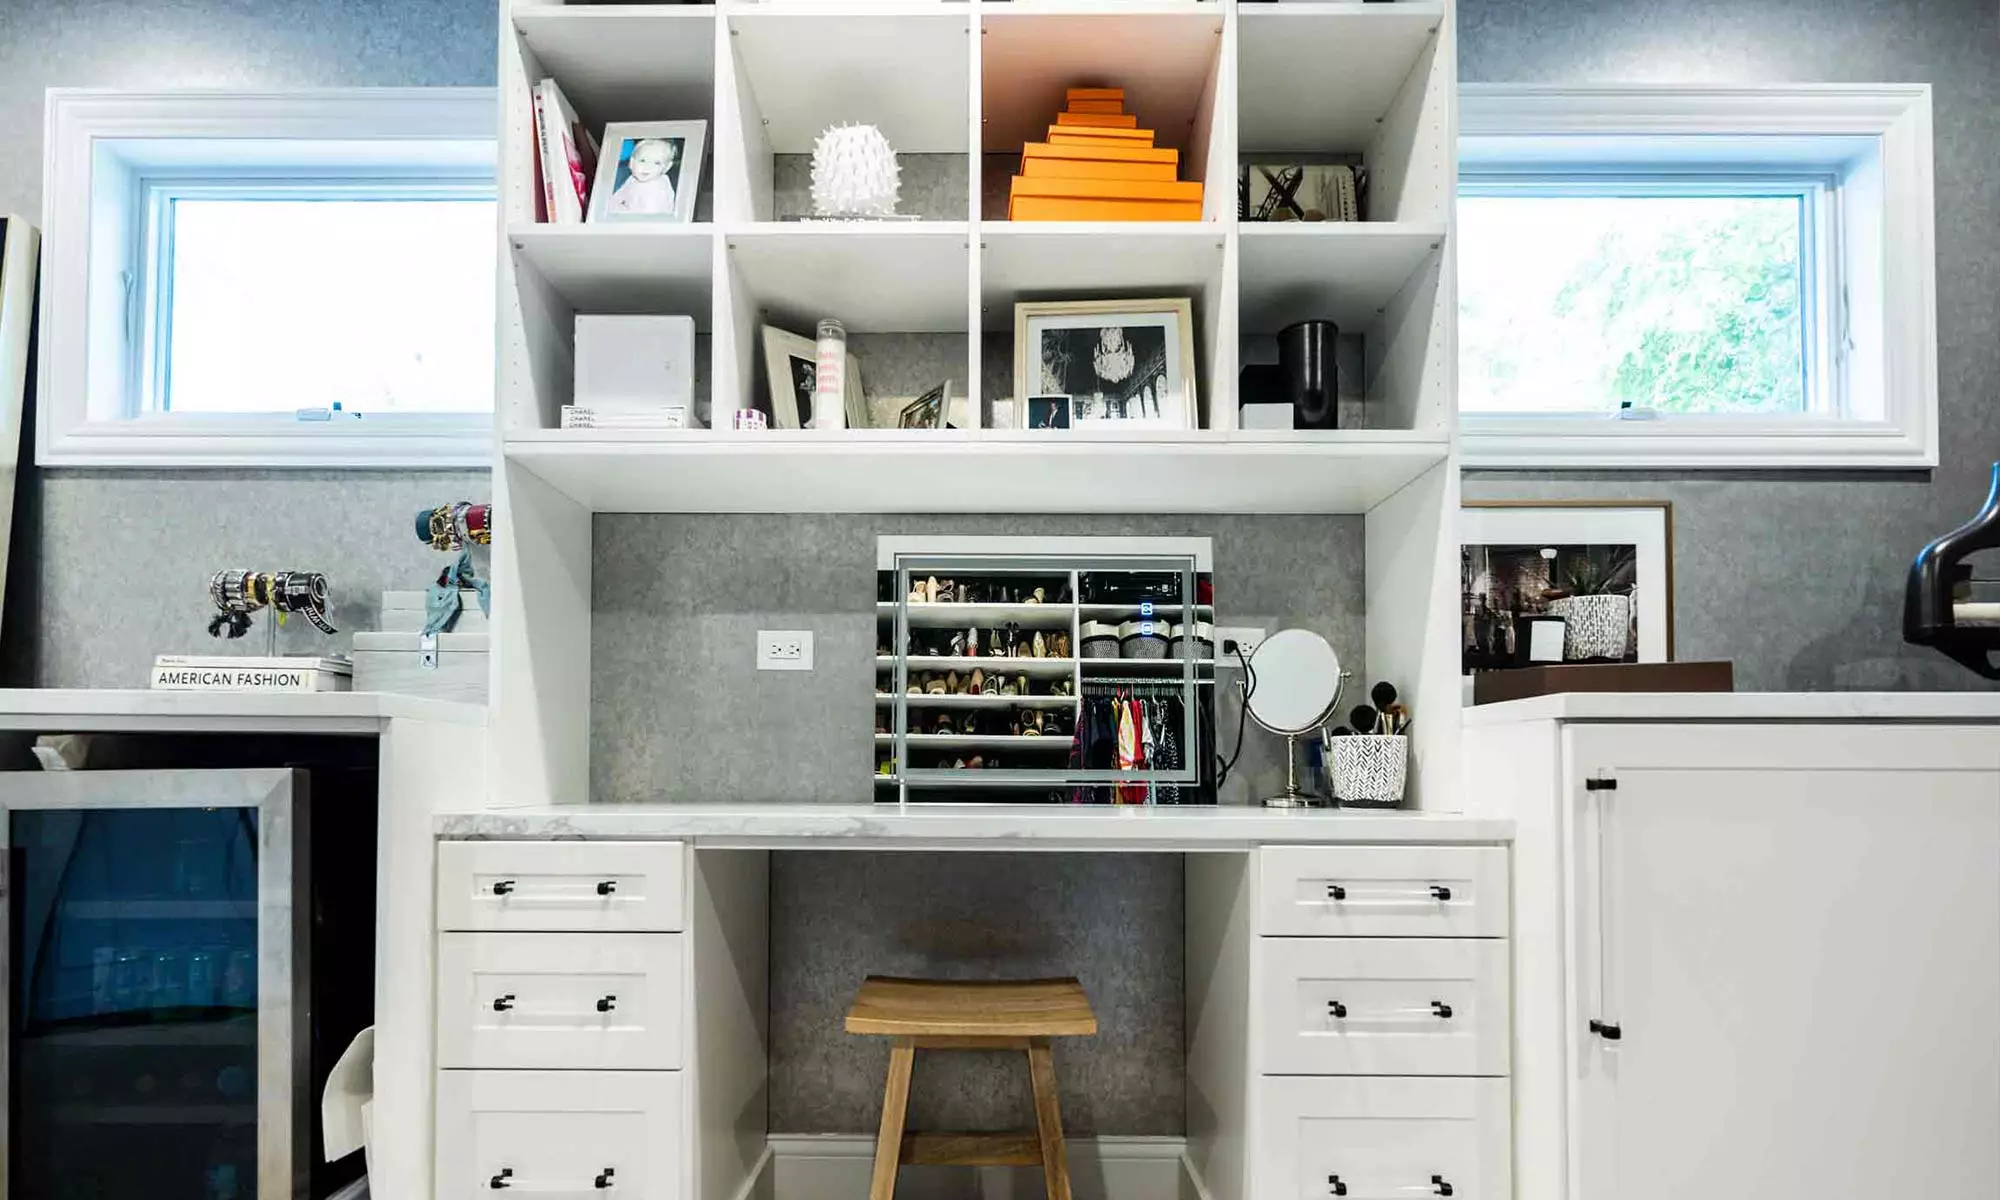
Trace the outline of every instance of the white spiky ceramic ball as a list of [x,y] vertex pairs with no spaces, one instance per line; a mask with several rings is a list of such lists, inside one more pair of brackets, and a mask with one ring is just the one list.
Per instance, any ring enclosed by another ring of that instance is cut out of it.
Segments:
[[900,186],[899,165],[888,141],[878,128],[868,125],[843,125],[829,128],[816,140],[812,168],[812,192],[815,214],[822,217],[886,217],[895,215]]

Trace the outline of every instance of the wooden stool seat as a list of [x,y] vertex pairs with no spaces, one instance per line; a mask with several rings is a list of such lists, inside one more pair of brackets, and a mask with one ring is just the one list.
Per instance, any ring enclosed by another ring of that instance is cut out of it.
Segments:
[[[892,1037],[893,1041],[869,1200],[892,1200],[898,1168],[903,1164],[978,1165],[1042,1165],[1048,1200],[1070,1200],[1070,1187],[1050,1039],[1059,1036],[1091,1036],[1097,1032],[1097,1021],[1079,981],[1073,978],[1023,981],[938,981],[868,976],[844,1022],[849,1033]],[[1023,1050],[1027,1054],[1038,1127],[1032,1132],[992,1134],[935,1133],[906,1134],[904,1128],[914,1056],[917,1050]]]

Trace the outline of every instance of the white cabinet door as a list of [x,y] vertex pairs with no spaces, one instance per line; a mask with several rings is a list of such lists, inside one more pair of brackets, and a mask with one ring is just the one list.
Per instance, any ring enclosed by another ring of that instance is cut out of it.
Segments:
[[[1571,862],[1572,1200],[1720,1200],[1846,1196],[1992,1197],[2000,1179],[2000,731],[1905,726],[1573,726],[1564,734]],[[1608,1025],[1616,1040],[1589,1030],[1591,1020]],[[1591,777],[1616,783],[1587,790]]]
[[1507,1073],[1511,1031],[1508,1018],[1508,943],[1499,939],[1264,938],[1257,948],[1259,1070],[1266,1075],[1388,1075],[1502,1076]]
[[440,935],[438,961],[438,1065],[443,1068],[594,1069],[667,1070],[683,1066],[684,934],[449,933]]
[[438,1080],[436,1193],[440,1200],[470,1200],[497,1195],[531,1197],[622,1197],[626,1200],[677,1200],[685,1170],[682,1077],[679,1072],[443,1071]]

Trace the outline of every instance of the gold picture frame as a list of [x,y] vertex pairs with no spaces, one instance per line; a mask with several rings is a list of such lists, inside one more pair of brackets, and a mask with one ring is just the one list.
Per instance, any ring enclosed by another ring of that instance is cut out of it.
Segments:
[[[1026,412],[1029,396],[1069,395],[1073,400],[1072,429],[1095,425],[1161,429],[1194,429],[1200,425],[1191,297],[1167,297],[1150,299],[1082,300],[1020,302],[1015,305],[1014,397],[1017,412]],[[1072,344],[1082,339],[1092,344],[1084,349]],[[1092,355],[1088,365],[1082,361],[1086,350]]]

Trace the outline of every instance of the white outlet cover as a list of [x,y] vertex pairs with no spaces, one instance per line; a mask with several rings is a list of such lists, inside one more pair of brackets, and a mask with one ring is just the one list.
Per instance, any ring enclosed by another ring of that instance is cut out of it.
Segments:
[[812,631],[777,631],[759,630],[757,637],[757,649],[756,666],[759,671],[810,671],[814,669],[814,635]]
[[1245,658],[1249,657],[1268,636],[1268,630],[1263,627],[1242,627],[1220,626],[1215,629],[1215,654],[1218,666],[1225,668],[1241,668],[1236,655],[1226,652],[1224,648],[1228,642],[1238,643]]

